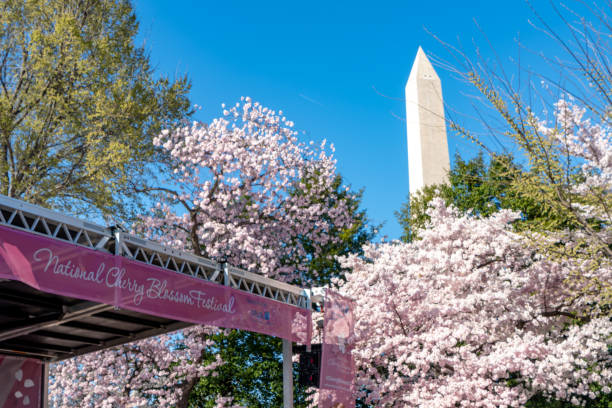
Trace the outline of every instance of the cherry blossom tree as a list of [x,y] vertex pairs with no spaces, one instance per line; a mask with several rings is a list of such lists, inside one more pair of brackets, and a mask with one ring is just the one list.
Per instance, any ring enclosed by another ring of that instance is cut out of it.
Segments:
[[[301,143],[291,121],[272,110],[244,97],[241,102],[225,109],[222,117],[205,124],[196,122],[162,134],[153,141],[171,156],[171,177],[166,184],[174,187],[157,189],[163,194],[152,215],[143,221],[141,231],[169,245],[190,250],[197,254],[223,261],[279,280],[306,285],[329,278],[331,268],[312,268],[313,264],[324,265],[335,262],[333,255],[352,245],[344,241],[353,237],[358,241],[369,236],[364,230],[365,217],[357,209],[358,198],[345,187],[339,186],[332,146],[327,149],[325,141],[319,145]],[[245,333],[232,333],[230,337],[214,336],[219,344],[250,344],[245,350],[259,347],[268,350],[280,345]],[[235,354],[244,355],[250,361],[243,364],[261,364],[260,358],[238,350]],[[214,380],[199,385],[195,390],[220,388]],[[233,389],[244,389],[244,384],[220,392],[233,394]],[[267,403],[282,396],[265,394]],[[282,372],[268,367],[265,372]],[[220,383],[224,388],[228,381],[221,379]],[[240,371],[241,376],[248,377],[249,373]],[[229,359],[235,362],[235,355],[229,355]]]
[[[530,228],[517,237],[523,251],[532,250],[539,264],[547,270],[546,285],[555,274],[559,290],[539,289],[522,298],[516,294],[507,300],[510,310],[522,310],[535,299],[542,298],[536,309],[541,317],[536,321],[550,324],[528,332],[543,353],[529,357],[536,371],[505,372],[505,381],[519,392],[523,401],[531,395],[536,395],[529,406],[546,406],[543,398],[554,398],[578,405],[608,406],[612,398],[609,386],[611,369],[610,340],[610,313],[612,309],[612,227],[612,134],[610,86],[612,76],[609,68],[610,42],[609,6],[578,2],[568,3],[549,2],[555,21],[548,21],[538,12],[540,5],[531,4],[534,28],[548,37],[547,52],[536,52],[555,72],[546,69],[538,70],[521,66],[522,56],[513,60],[519,64],[515,73],[509,76],[505,60],[487,58],[477,49],[475,62],[463,51],[449,47],[461,66],[454,71],[476,88],[490,112],[478,112],[489,130],[518,148],[523,155],[526,171],[518,172],[508,168],[507,175],[512,181],[512,192],[522,199],[535,200],[550,216],[530,221]],[[482,138],[474,131],[452,121],[451,128],[486,148]],[[525,327],[517,326],[522,331],[512,348],[507,349],[508,356],[515,352],[514,361],[520,361],[521,344],[526,338]],[[521,49],[532,51],[530,43],[520,43]],[[592,351],[599,343],[604,354]],[[548,309],[551,301],[556,302],[555,310]],[[508,277],[507,283],[517,282],[516,278]],[[534,280],[531,271],[526,277]],[[541,86],[534,85],[536,78]]]
[[[342,230],[351,228],[352,222],[349,197],[340,198],[332,193],[337,175],[333,156],[333,145],[327,150],[325,140],[317,147],[300,142],[291,122],[278,112],[265,107],[247,97],[232,107],[223,110],[223,116],[207,124],[197,122],[171,131],[165,131],[153,141],[168,153],[172,160],[167,183],[171,188],[162,187],[158,188],[164,195],[156,207],[156,213],[145,219],[141,226],[142,231],[166,244],[192,251],[197,254],[216,259],[223,259],[234,265],[285,281],[300,280],[307,284],[309,273],[307,266],[312,257],[318,257],[325,246],[340,239],[331,229]],[[303,245],[307,236],[308,249]]]
[[[450,171],[453,185],[430,186],[410,201],[410,207],[404,206],[401,213],[403,223],[412,236],[422,228],[428,218],[425,213],[428,204],[434,196],[439,196],[461,209],[479,215],[489,214],[501,208],[511,208],[521,212],[521,220],[513,225],[516,231],[520,231],[536,245],[542,253],[559,261],[568,260],[582,265],[572,273],[571,279],[584,280],[581,270],[587,267],[597,269],[612,262],[612,236],[610,227],[612,220],[612,130],[606,121],[589,114],[588,110],[576,104],[574,99],[568,96],[552,105],[552,120],[545,121],[533,116],[532,121],[538,135],[524,141],[534,152],[528,156],[531,167],[524,169],[499,156],[491,159],[489,174],[472,174],[472,169],[480,164],[480,169],[484,168],[481,158],[467,164],[473,167]],[[592,274],[588,285],[579,285],[583,290],[598,291],[601,302],[609,304],[612,298],[612,282],[599,279],[597,274]],[[541,145],[541,150],[533,147],[537,142]],[[490,179],[491,173],[501,181]]]
[[[215,375],[215,369],[223,363],[220,358],[207,365],[202,364],[202,351],[215,345],[204,336],[213,330],[198,325],[179,332],[153,337],[60,362],[51,366],[49,396],[51,407],[100,407],[104,408],[153,406],[166,407],[175,406],[187,399],[190,386],[200,376]],[[230,401],[220,397],[220,404]]]
[[[460,406],[481,407],[522,406],[536,393],[577,404],[593,399],[600,393],[609,393],[612,380],[612,360],[608,349],[612,346],[612,323],[604,310],[597,307],[597,297],[570,297],[577,288],[569,288],[565,282],[572,270],[580,266],[546,260],[522,237],[512,232],[507,224],[519,216],[505,209],[485,219],[463,215],[437,198],[432,202],[430,226],[420,233],[423,238],[408,244],[398,242],[368,246],[364,259],[354,256],[344,259],[344,265],[353,269],[342,289],[343,293],[356,300],[355,357],[358,369],[357,384],[362,402],[376,406],[453,407]],[[611,281],[612,270],[609,266],[595,271],[586,267],[584,275],[597,274],[599,279]]]

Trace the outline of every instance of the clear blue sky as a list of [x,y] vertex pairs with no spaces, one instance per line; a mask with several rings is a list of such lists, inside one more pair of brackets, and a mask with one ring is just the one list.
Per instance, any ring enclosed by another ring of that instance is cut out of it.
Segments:
[[[373,221],[386,223],[381,233],[392,239],[399,238],[401,231],[394,215],[408,195],[408,182],[403,90],[419,44],[429,54],[447,58],[444,47],[424,29],[448,42],[472,51],[474,40],[484,47],[483,55],[494,58],[474,22],[475,18],[502,60],[517,54],[516,34],[536,52],[546,47],[543,36],[527,23],[534,16],[522,0],[478,1],[335,1],[228,1],[134,0],[135,10],[140,23],[140,37],[145,43],[157,72],[171,75],[187,73],[193,83],[191,101],[204,107],[195,118],[206,121],[221,114],[220,103],[234,103],[242,96],[249,96],[274,109],[282,109],[304,134],[303,139],[320,140],[324,138],[335,144],[339,170],[354,189],[365,188],[363,204]],[[442,84],[445,102],[457,115],[471,112],[470,90],[448,71],[437,68]],[[449,146],[451,157],[457,152],[466,157],[473,156],[478,150],[468,141],[449,133]],[[551,12],[545,0],[533,0],[546,16]]]

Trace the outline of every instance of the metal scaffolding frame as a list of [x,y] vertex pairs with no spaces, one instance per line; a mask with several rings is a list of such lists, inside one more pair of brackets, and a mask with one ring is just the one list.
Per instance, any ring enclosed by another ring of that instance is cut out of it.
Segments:
[[[117,309],[114,306],[58,296],[40,297],[41,293],[17,282],[0,280],[0,301],[15,306],[11,311],[4,307],[3,313],[16,316],[5,316],[7,320],[0,323],[0,353],[24,355],[49,361],[59,360],[190,326],[192,324]],[[105,227],[35,205],[0,195],[0,225],[59,240],[93,250],[106,252],[218,284],[301,308],[311,310],[313,300],[320,301],[318,292],[311,295],[311,290],[291,285],[186,252],[166,247],[150,240],[143,239],[114,228]],[[292,407],[293,401],[291,342],[283,339],[284,407]]]
[[140,238],[124,232],[85,221],[18,200],[0,195],[0,224],[92,249],[105,251],[134,260],[191,276],[211,282],[231,287],[235,289],[310,310],[310,291],[281,282],[235,267],[182,251],[163,246],[153,241]]

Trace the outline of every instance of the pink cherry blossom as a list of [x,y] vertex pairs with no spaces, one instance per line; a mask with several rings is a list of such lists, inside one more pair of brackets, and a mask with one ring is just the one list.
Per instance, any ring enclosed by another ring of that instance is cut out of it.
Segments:
[[[508,225],[518,215],[504,210],[486,219],[465,216],[444,205],[441,199],[435,199],[430,210],[431,224],[422,233],[422,239],[409,244],[396,242],[367,246],[364,259],[353,255],[343,260],[344,266],[353,269],[341,291],[356,300],[356,342],[354,354],[358,369],[357,380],[360,398],[376,406],[437,407],[521,407],[536,391],[557,399],[583,401],[596,397],[589,387],[593,384],[606,385],[612,383],[611,361],[608,347],[612,346],[612,323],[609,318],[596,312],[592,305],[598,300],[585,295],[572,302],[568,300],[574,289],[563,284],[575,265],[550,261],[541,256],[520,236],[512,232]],[[570,325],[572,316],[583,316],[581,325]],[[611,275],[609,270],[584,272]]]
[[174,407],[190,389],[184,386],[201,376],[214,375],[215,370],[222,362],[219,357],[214,363],[206,365],[202,364],[201,357],[204,349],[214,344],[204,336],[214,330],[199,326],[195,326],[179,332],[146,339],[67,360],[51,365],[49,395],[50,407],[89,407],[96,408],[139,407],[153,404],[160,407]]
[[[224,110],[224,115],[208,124],[196,122],[174,130],[164,132],[153,141],[173,159],[166,184],[173,187],[162,189],[167,197],[153,209],[154,214],[145,218],[140,227],[140,231],[168,245],[189,250],[208,257],[227,260],[231,264],[284,281],[303,280],[308,276],[307,265],[311,256],[319,254],[322,247],[337,239],[332,232],[332,228],[344,229],[351,226],[347,199],[335,200],[330,193],[337,175],[333,155],[325,149],[325,140],[318,149],[299,141],[293,123],[278,113],[246,97],[234,106]],[[310,247],[304,248],[305,237]]]

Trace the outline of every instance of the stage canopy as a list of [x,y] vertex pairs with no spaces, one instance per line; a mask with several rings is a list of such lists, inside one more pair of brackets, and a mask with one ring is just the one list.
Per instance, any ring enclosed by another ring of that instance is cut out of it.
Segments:
[[194,324],[205,324],[249,330],[305,344],[310,342],[311,308],[309,291],[187,253],[164,247],[155,243],[0,195],[0,353],[54,361],[178,329]]

